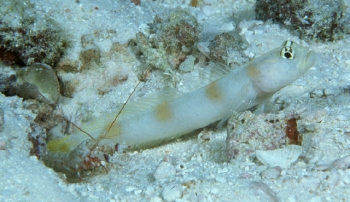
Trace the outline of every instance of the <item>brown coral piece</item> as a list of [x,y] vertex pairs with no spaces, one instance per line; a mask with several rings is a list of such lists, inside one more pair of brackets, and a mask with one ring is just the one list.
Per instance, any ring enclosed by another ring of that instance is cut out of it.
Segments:
[[141,0],[132,0],[132,2],[136,5],[140,5],[141,4]]
[[295,118],[294,118],[287,120],[286,125],[286,134],[289,139],[290,142],[288,143],[292,144],[301,145],[301,138],[300,134],[297,129],[297,123]]

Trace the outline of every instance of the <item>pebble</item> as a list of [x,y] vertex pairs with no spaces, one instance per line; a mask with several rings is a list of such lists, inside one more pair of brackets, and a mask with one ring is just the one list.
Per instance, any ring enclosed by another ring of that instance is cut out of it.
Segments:
[[302,147],[297,145],[290,145],[286,147],[281,149],[264,151],[262,150],[257,150],[256,152],[256,156],[259,161],[265,165],[270,167],[274,167],[278,166],[282,168],[286,168],[297,161],[302,152]]
[[57,103],[60,96],[60,86],[55,72],[51,66],[44,64],[39,63],[35,63],[32,65],[21,69],[17,71],[18,79],[18,83],[15,90],[16,94],[26,99],[33,98],[41,102],[49,104],[53,104]]
[[4,141],[0,140],[0,150],[6,150],[6,143]]
[[325,88],[323,92],[325,96],[337,95],[338,94],[341,92],[339,88]]
[[332,167],[336,169],[346,169],[350,168],[350,155],[343,157],[336,160],[332,163]]
[[323,202],[324,201],[322,197],[318,196],[315,196],[311,198],[310,197],[309,202]]
[[350,65],[350,60],[345,60],[345,64],[348,65]]
[[0,108],[0,133],[4,128],[4,112],[2,108]]
[[302,178],[299,182],[299,184],[303,186],[306,191],[311,192],[315,192],[318,187],[320,186],[321,180],[319,178],[313,177],[306,177]]
[[269,168],[268,168],[260,173],[260,175],[262,178],[271,179],[276,179],[280,177],[281,176],[282,168],[278,166],[275,167]]
[[329,169],[330,165],[328,164],[320,164],[316,165],[314,168],[313,166],[313,170],[320,171],[324,171]]
[[180,185],[175,185],[171,184],[173,185],[168,185],[164,187],[164,189],[162,193],[162,196],[165,201],[170,201],[168,202],[175,201],[177,199],[179,199],[182,195],[182,189]]
[[324,94],[323,90],[319,89],[317,89],[315,90],[310,93],[310,98],[319,98],[323,96]]
[[215,8],[211,7],[213,6],[205,5],[204,7],[203,5],[201,9],[206,16],[210,16],[214,15],[214,14],[219,12],[219,10]]
[[274,202],[278,202],[278,199],[276,197],[276,193],[265,184],[261,182],[252,182],[250,186],[250,189],[252,189],[256,195],[260,198],[260,201]]
[[218,0],[203,0],[203,3],[206,4],[213,4]]
[[338,114],[340,115],[336,115],[335,118],[336,120],[341,121],[345,121],[349,120],[349,116],[344,115],[342,114]]
[[340,175],[338,171],[333,169],[332,170],[326,178],[326,179],[322,181],[326,186],[333,187],[339,184],[340,180]]
[[[0,149],[0,161],[2,162],[6,162],[4,161],[8,160],[10,155],[8,151],[4,150],[7,148],[5,147],[4,149]],[[0,144],[2,144],[1,141]]]
[[329,109],[327,108],[323,109],[315,110],[311,111],[307,111],[301,114],[301,117],[303,121],[303,123],[308,124],[315,123],[319,123],[323,121],[328,115],[329,113]]
[[163,161],[163,162],[160,163],[156,169],[153,176],[154,176],[155,179],[158,180],[173,179],[174,178],[176,173],[176,169],[171,163]]
[[197,49],[208,58],[210,58],[210,50],[208,46],[209,46],[209,43],[201,42],[197,44]]
[[184,62],[181,63],[179,67],[180,70],[184,72],[189,72],[193,69],[196,58],[191,55],[189,57],[188,55]]

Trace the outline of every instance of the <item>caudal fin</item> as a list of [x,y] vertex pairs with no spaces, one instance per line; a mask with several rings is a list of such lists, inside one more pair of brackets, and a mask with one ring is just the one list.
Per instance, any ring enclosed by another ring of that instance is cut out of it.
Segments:
[[68,153],[75,149],[81,142],[88,138],[85,134],[75,134],[73,135],[65,136],[65,137],[58,139],[52,140],[47,143],[47,148],[49,152],[53,152],[54,153],[58,152],[63,153]]

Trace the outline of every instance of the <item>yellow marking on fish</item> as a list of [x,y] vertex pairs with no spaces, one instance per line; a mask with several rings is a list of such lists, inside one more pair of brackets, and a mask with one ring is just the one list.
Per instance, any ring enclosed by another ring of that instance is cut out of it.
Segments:
[[260,73],[260,72],[255,65],[251,64],[247,67],[247,72],[250,78],[257,78]]
[[70,137],[68,136],[65,137],[60,139],[54,140],[49,141],[47,145],[47,147],[48,151],[57,152],[68,152],[69,150],[69,142],[66,142],[66,139]]
[[[261,70],[259,70],[259,69],[254,63],[250,63],[247,67],[247,69],[246,70],[250,78],[256,78],[260,76],[261,72]],[[270,59],[267,59],[263,62],[267,64],[270,63],[271,65],[271,66],[275,64],[276,64],[276,59],[274,58]],[[260,65],[259,63],[258,65]]]
[[220,90],[217,85],[216,81],[211,83],[206,87],[205,91],[207,99],[208,98],[213,101],[218,101],[222,100],[223,96]]
[[156,119],[159,121],[166,121],[171,119],[172,117],[172,112],[170,106],[168,102],[163,102],[165,103],[158,104],[156,107],[156,111],[155,109],[156,115]]

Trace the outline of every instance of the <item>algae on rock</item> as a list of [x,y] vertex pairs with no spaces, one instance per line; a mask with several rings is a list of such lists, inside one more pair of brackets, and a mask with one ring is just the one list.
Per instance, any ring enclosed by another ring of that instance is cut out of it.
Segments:
[[48,18],[42,14],[39,14],[35,9],[34,5],[28,0],[23,1],[17,0],[5,1],[1,3],[0,14],[0,59],[10,64],[25,65],[29,65],[38,62],[53,65],[58,62],[58,61],[68,46],[69,42],[58,24],[52,19]]
[[350,23],[349,25],[350,16],[343,0],[287,0],[257,0],[255,5],[256,17],[259,20],[265,20],[271,19],[276,22],[282,23],[289,28],[300,33],[301,37],[304,37],[313,39],[317,38],[326,41],[334,41],[343,38],[343,35],[350,32]]

